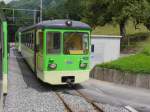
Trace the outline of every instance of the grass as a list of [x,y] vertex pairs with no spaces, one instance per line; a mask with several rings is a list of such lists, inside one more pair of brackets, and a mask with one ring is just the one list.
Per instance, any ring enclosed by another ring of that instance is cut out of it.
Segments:
[[106,63],[98,65],[96,65],[104,68],[115,69],[117,70],[129,72],[133,73],[137,73],[150,74],[150,60],[149,62],[150,58],[150,55],[146,55],[146,54],[141,53],[139,54],[133,55],[126,57],[121,58],[115,61],[109,62],[111,63]]
[[100,27],[98,27],[94,30],[92,32],[93,35],[119,35],[119,29],[118,25],[115,26],[107,24],[108,25],[106,25],[102,27],[98,26]]

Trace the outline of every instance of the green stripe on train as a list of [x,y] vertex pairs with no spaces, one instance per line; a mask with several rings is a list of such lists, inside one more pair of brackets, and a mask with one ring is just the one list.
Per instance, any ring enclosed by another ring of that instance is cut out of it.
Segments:
[[5,21],[3,21],[2,24],[3,38],[2,36],[3,40],[3,43],[2,50],[3,48],[2,52],[3,50],[2,57],[2,65],[3,63],[2,68],[3,66],[2,71],[2,73],[3,77],[2,75],[3,79],[3,94],[7,94],[7,87],[8,89],[7,85],[8,87],[7,81],[8,83],[8,76],[7,78],[8,72],[8,47],[7,32],[7,22]]
[[4,43],[3,48],[3,74],[7,74],[8,72],[8,49],[7,36],[7,22],[2,22],[3,32],[3,37],[4,41],[3,45]]

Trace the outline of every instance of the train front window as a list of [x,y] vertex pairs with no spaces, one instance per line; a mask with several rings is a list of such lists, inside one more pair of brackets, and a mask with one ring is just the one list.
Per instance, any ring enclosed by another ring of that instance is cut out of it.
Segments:
[[61,40],[60,42],[61,33],[55,32],[49,32],[48,31],[46,40],[47,46],[47,53],[50,54],[58,54],[61,52],[60,45]]
[[75,55],[88,54],[89,50],[88,44],[90,42],[88,41],[89,37],[88,33],[74,32],[65,32],[64,35],[64,54],[68,54],[72,55],[70,54]]

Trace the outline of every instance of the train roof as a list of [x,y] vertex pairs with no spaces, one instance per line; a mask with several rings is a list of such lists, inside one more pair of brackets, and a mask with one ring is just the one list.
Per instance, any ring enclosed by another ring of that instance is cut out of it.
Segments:
[[[79,21],[64,20],[50,20],[46,21],[43,21],[39,23],[25,28],[19,31],[23,32],[26,31],[33,29],[42,29],[46,28],[61,29],[84,29],[91,30],[91,27],[89,25]],[[68,21],[71,22],[71,25],[68,25],[67,23]]]

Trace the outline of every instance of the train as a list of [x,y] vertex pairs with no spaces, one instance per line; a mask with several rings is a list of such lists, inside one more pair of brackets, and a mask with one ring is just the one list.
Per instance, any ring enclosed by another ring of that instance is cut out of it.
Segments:
[[37,78],[46,83],[53,85],[74,84],[78,84],[83,82],[89,79],[90,65],[90,57],[91,35],[91,27],[87,24],[79,21],[65,20],[46,20],[48,21],[43,21],[34,25],[22,28],[19,29],[16,35],[16,48],[21,54],[31,69],[35,74]]
[[8,27],[7,22],[3,16],[1,15],[2,13],[0,15],[0,73],[1,71],[0,76],[2,80],[2,91],[3,93],[1,94],[7,94],[7,84],[8,70],[8,41],[7,34],[8,30],[7,32],[8,28],[7,30]]

